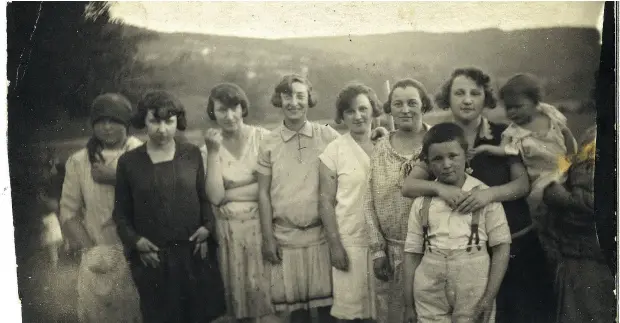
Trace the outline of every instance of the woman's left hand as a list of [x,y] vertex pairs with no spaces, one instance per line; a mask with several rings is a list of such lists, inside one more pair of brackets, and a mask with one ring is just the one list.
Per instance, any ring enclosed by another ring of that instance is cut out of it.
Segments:
[[457,211],[463,214],[471,213],[480,209],[484,207],[492,202],[492,197],[491,193],[489,189],[475,189],[470,191],[468,195],[462,200],[457,204],[456,211]]
[[190,238],[189,240],[191,241],[195,241],[196,245],[194,250],[194,254],[200,252],[201,259],[205,259],[208,253],[208,249],[207,240],[210,234],[209,230],[207,229],[203,226],[200,226],[196,231]]
[[371,135],[371,140],[374,141],[386,136],[389,136],[389,131],[385,128],[380,126],[372,130]]
[[488,300],[487,298],[483,297],[476,305],[474,308],[474,321],[477,322],[489,322],[492,313],[493,301]]
[[108,184],[112,185],[115,184],[116,176],[116,170],[113,168],[105,165],[101,163],[93,163],[91,169],[91,174],[94,181],[103,184]]

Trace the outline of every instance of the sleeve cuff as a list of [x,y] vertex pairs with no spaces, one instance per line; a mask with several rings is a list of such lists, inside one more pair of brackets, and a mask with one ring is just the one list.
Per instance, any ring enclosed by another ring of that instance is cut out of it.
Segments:
[[519,152],[517,148],[512,145],[505,145],[504,147],[504,151],[506,154],[507,155],[511,156],[515,156],[519,155]]
[[509,236],[507,239],[504,239],[492,241],[490,240],[488,243],[489,247],[494,247],[503,244],[511,244],[512,240]]
[[66,223],[68,221],[77,217],[77,213],[75,212],[65,210],[61,210],[60,214],[59,215],[59,222],[62,224]]
[[330,170],[333,172],[337,171],[333,161],[330,157],[328,157],[323,153],[318,157],[321,162]]
[[421,244],[413,243],[406,243],[404,247],[404,251],[405,253],[424,254],[423,249]]
[[488,243],[490,247],[493,247],[502,244],[511,244],[512,241],[511,236],[509,229],[507,225],[504,225],[500,227],[493,230],[493,232],[489,233],[488,238]]
[[372,260],[376,260],[377,259],[386,257],[386,255],[385,251],[381,250],[379,251],[377,251],[373,252],[371,256]]
[[263,175],[271,175],[272,173],[272,171],[270,167],[265,166],[261,164],[257,164],[255,168],[255,171]]

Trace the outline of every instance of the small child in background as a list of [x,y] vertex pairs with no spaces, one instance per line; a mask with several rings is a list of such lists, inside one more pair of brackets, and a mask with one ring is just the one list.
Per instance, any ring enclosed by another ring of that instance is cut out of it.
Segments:
[[[463,214],[457,212],[443,200],[437,197],[417,197],[412,205],[404,251],[405,290],[406,310],[408,322],[486,322],[495,322],[495,299],[508,265],[511,237],[506,217],[501,203],[492,203],[473,213]],[[488,188],[483,182],[466,174],[467,144],[463,130],[453,123],[441,123],[429,129],[423,140],[422,157],[439,182],[458,187],[465,191]],[[492,251],[490,256],[487,247]]]
[[543,96],[542,86],[537,78],[530,74],[517,74],[508,80],[506,84],[500,89],[499,96],[504,104],[507,116],[512,122],[502,134],[502,144],[498,146],[482,145],[468,151],[470,156],[483,153],[501,156],[512,155],[521,156],[530,178],[531,190],[528,200],[532,217],[535,223],[539,228],[545,225],[543,216],[546,211],[544,206],[542,197],[544,188],[551,183],[560,181],[561,175],[560,169],[576,151],[576,140],[568,128],[566,117],[553,106],[542,102]]
[[59,166],[59,162],[50,148],[44,148],[40,156],[37,164],[40,168],[34,171],[39,172],[39,180],[37,201],[41,207],[42,222],[41,243],[44,248],[47,249],[50,263],[54,269],[57,267],[59,260],[59,253],[64,241],[58,216],[59,210],[59,202],[61,193],[64,174],[64,169]]

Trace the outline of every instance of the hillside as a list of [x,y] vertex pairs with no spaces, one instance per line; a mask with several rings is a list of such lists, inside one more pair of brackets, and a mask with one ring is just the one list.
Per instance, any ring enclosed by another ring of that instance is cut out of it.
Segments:
[[[156,39],[141,44],[139,58],[164,70],[160,77],[176,81],[180,91],[195,94],[204,93],[211,84],[232,76],[245,76],[249,79],[256,78],[268,83],[270,89],[281,74],[291,71],[301,71],[302,65],[306,67],[320,94],[330,102],[339,88],[351,79],[361,79],[379,90],[384,81],[407,76],[414,76],[424,82],[433,93],[455,67],[467,65],[480,66],[497,78],[496,82],[501,83],[512,74],[519,72],[530,72],[541,76],[547,83],[547,91],[551,99],[584,99],[589,95],[594,83],[594,74],[598,67],[600,51],[598,30],[579,28],[548,28],[504,32],[496,29],[442,34],[419,32],[405,32],[383,35],[328,37],[275,40],[257,39],[182,33],[158,33]],[[180,75],[179,71],[190,72]]]
[[[150,67],[149,75],[139,75],[157,87],[167,89],[179,95],[186,105],[190,119],[190,129],[204,125],[206,101],[209,89],[219,82],[236,82],[247,92],[252,105],[247,121],[255,123],[271,123],[280,119],[278,111],[271,107],[269,100],[274,86],[284,73],[307,71],[319,98],[319,105],[309,112],[310,119],[333,119],[333,105],[338,91],[348,82],[354,80],[362,81],[375,89],[381,99],[385,99],[384,82],[406,77],[419,79],[433,95],[455,67],[475,65],[481,67],[493,76],[496,88],[515,72],[529,72],[539,75],[546,84],[547,100],[577,102],[589,99],[592,91],[600,53],[598,30],[583,28],[557,28],[505,31],[494,29],[455,33],[404,32],[382,35],[328,37],[273,40],[186,33],[162,33],[125,25],[126,36],[149,35],[139,45],[139,51],[135,58]],[[72,128],[65,124],[63,129]]]

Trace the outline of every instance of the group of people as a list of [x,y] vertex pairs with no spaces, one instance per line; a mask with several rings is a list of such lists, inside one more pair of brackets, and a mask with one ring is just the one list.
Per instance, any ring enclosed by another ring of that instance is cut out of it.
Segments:
[[[615,319],[614,280],[597,243],[593,204],[595,130],[590,130],[578,146],[561,113],[543,101],[542,86],[532,74],[517,74],[498,91],[511,124],[491,123],[482,113],[498,104],[488,75],[475,67],[455,70],[434,99],[420,82],[407,78],[394,83],[383,105],[372,88],[360,83],[348,83],[337,96],[335,107],[336,122],[346,125],[346,134],[307,119],[307,111],[318,104],[311,82],[301,75],[285,75],[274,89],[270,103],[283,114],[283,122],[272,131],[243,123],[252,107],[242,88],[232,83],[218,84],[210,92],[205,113],[213,124],[205,131],[201,148],[177,137],[187,124],[184,107],[175,96],[162,90],[144,95],[133,114],[131,103],[119,94],[104,94],[93,101],[91,117],[94,132],[86,147],[68,158],[58,214],[65,234],[84,248],[78,288],[80,317],[85,322],[105,321],[128,322],[210,322],[225,315],[239,322],[310,322],[313,308],[320,322],[559,322],[611,322]],[[423,115],[436,107],[451,111],[450,120],[432,126],[423,122]],[[393,117],[395,130],[372,126],[383,112]],[[148,130],[146,144],[127,134],[129,126]]]

